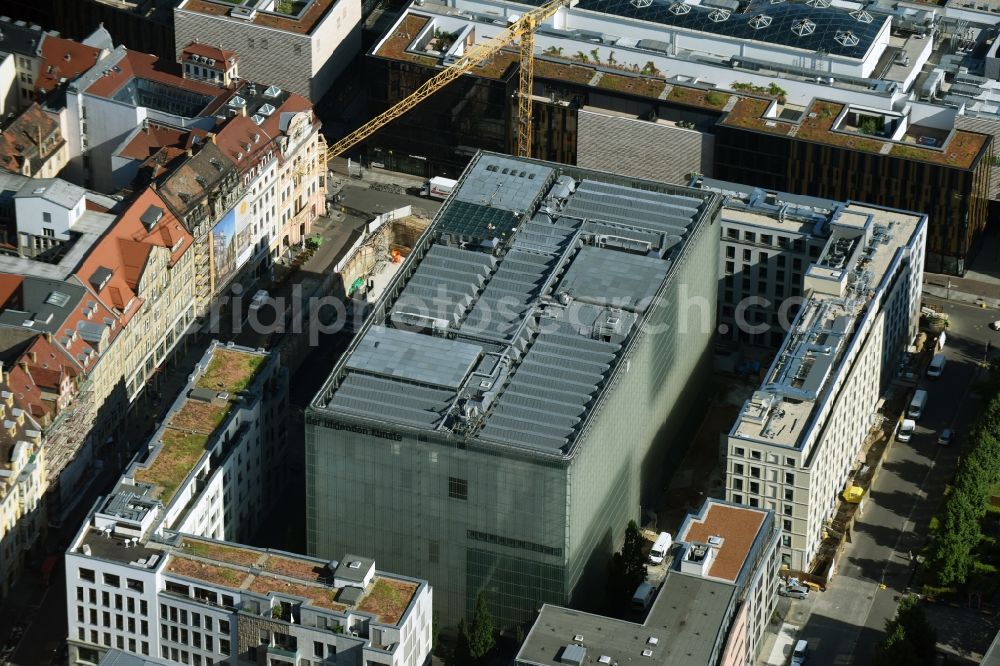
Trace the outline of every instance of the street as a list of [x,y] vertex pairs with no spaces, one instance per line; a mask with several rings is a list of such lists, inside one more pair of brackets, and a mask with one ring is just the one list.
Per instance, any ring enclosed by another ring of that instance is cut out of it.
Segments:
[[[1000,344],[1000,335],[988,329],[988,323],[996,318],[996,312],[928,297],[926,301],[940,307],[952,317],[944,352],[949,360],[940,379],[920,378],[919,386],[929,392],[928,404],[910,443],[893,442],[853,530],[853,542],[848,545],[838,565],[838,573],[825,592],[813,593],[808,599],[792,601],[784,624],[798,628],[793,637],[810,641],[810,665],[821,666],[869,663],[888,619],[894,617],[900,597],[910,587],[912,572],[911,557],[921,551],[931,518],[939,506],[946,483],[952,478],[969,426],[978,415],[978,399],[972,389],[989,340]],[[937,446],[937,434],[945,427],[958,428],[959,440],[950,447]],[[787,663],[789,645],[779,659],[773,654],[767,663]]]

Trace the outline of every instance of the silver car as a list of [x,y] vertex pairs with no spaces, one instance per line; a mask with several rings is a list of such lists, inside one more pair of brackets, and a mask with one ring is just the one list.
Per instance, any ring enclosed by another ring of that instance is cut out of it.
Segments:
[[779,594],[786,597],[797,599],[804,599],[808,597],[809,593],[809,588],[802,585],[788,585],[779,589]]

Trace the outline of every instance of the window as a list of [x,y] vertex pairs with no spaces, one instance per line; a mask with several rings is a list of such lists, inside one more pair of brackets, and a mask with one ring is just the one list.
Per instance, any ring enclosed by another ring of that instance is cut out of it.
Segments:
[[756,235],[754,232],[746,231],[744,233],[744,240],[748,242],[756,242]]
[[726,249],[726,253],[725,253],[727,258],[734,258],[735,256],[735,247],[733,246],[727,246]]
[[784,499],[787,501],[794,501],[794,490],[787,487],[784,491]]
[[220,644],[219,648],[221,653],[228,655],[230,652],[230,641],[228,640],[220,639],[219,644]]
[[51,223],[51,214],[48,212],[43,212],[42,216],[43,218],[43,222],[47,223]]
[[759,507],[759,501],[757,498],[751,497],[748,502],[749,506],[754,507]]
[[784,463],[786,466],[795,467],[795,459],[791,457],[786,457]]
[[791,547],[791,537],[786,535],[782,537],[782,546],[785,547]]
[[742,490],[743,488],[743,479],[739,478],[735,478],[734,480],[733,478],[733,489],[736,490]]
[[773,237],[770,235],[762,235],[761,238],[761,243],[767,245],[772,245],[773,243]]
[[[228,620],[219,619],[219,633],[228,635],[230,632],[230,624]],[[228,648],[222,651],[228,653]]]
[[750,469],[750,476],[754,478],[761,478],[760,469],[760,468],[755,466],[751,466]]
[[728,238],[737,239],[739,238],[739,234],[738,230],[733,228],[729,228],[728,230],[727,228],[727,236]]
[[752,261],[752,253],[750,249],[744,249],[743,252],[743,261],[748,262]]
[[127,585],[128,589],[134,590],[138,592],[143,592],[144,590],[143,582],[138,580],[132,579],[127,579]]
[[739,456],[742,457],[746,454],[744,448],[740,447],[734,447],[734,451],[733,452],[735,456]]
[[314,641],[314,656],[321,658],[324,656],[324,644],[318,641]]
[[738,494],[734,494],[733,497],[733,502],[737,504],[741,504],[743,503],[743,499],[742,495]]
[[786,531],[791,531],[792,529],[792,520],[788,519],[783,519],[783,530]]
[[84,602],[84,588],[79,586],[75,589],[77,589],[77,600],[82,602],[83,600]]
[[727,261],[725,264],[725,270],[726,274],[730,275],[734,273],[735,268],[734,263],[733,261]]
[[743,464],[738,463],[734,463],[733,468],[733,473],[736,474],[740,474],[740,475],[744,474],[744,468]]
[[790,472],[785,472],[785,483],[789,485],[795,485],[795,474]]
[[120,578],[116,575],[105,573],[103,576],[103,581],[106,586],[116,587],[120,587]]
[[80,579],[91,583],[95,582],[95,574],[94,570],[88,569],[80,568],[78,574]]
[[785,516],[786,515],[791,516],[793,511],[793,506],[789,504],[785,504],[783,508]]
[[759,482],[750,481],[749,487],[750,493],[755,494],[760,494],[760,489]]
[[467,480],[454,477],[449,477],[449,497],[456,499],[467,500],[468,494],[468,484]]
[[761,451],[757,450],[752,450],[751,449],[750,454],[751,459],[756,460],[761,460]]

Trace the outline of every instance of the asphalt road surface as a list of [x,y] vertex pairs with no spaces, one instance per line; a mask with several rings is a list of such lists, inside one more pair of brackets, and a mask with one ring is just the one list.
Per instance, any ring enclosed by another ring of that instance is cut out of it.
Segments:
[[[799,625],[798,638],[810,641],[810,666],[825,666],[869,663],[882,634],[887,620],[894,616],[902,594],[908,589],[912,574],[911,553],[916,556],[925,541],[929,521],[939,505],[945,485],[953,476],[966,434],[978,411],[977,398],[971,388],[979,372],[978,365],[984,358],[987,340],[991,340],[995,350],[1000,343],[1000,335],[990,330],[987,323],[1000,317],[997,312],[927,297],[930,303],[941,306],[951,317],[945,352],[949,362],[939,379],[920,378],[920,387],[928,389],[929,397],[923,416],[919,419],[915,435],[909,443],[894,442],[854,529],[854,539],[841,558],[837,574],[827,591],[811,595],[808,600],[792,601],[788,621]],[[959,429],[959,441],[949,447],[937,446],[937,433],[946,426]]]

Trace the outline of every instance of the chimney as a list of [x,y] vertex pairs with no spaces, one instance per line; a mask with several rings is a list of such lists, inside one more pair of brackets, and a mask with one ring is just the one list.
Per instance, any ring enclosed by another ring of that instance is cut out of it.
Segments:
[[157,184],[155,181],[151,181],[149,185],[150,189],[154,191],[158,190],[157,189]]
[[193,151],[191,148],[187,148],[186,150],[186,154],[188,157],[192,157],[193,155]]
[[47,342],[51,343],[53,339],[52,333],[50,332],[46,332],[45,334],[45,338]]
[[32,363],[36,363],[37,361],[37,355],[35,351],[30,351],[29,350],[28,355],[29,358]]
[[216,144],[216,134],[213,132],[208,132],[206,136],[210,141],[212,144]]

